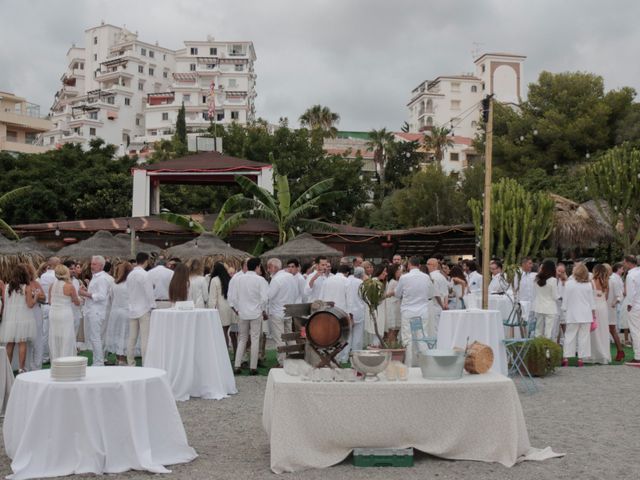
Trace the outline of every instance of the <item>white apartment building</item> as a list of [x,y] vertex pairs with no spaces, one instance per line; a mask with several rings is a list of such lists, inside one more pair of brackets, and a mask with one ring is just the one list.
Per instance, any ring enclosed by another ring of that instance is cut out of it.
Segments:
[[517,105],[521,102],[524,56],[504,53],[485,53],[474,60],[475,73],[438,77],[433,80],[426,80],[412,90],[410,100],[407,105],[409,110],[409,126],[411,132],[429,131],[434,125],[448,127],[455,136],[473,139],[476,134],[481,115],[480,101],[488,94],[494,94],[496,101]]
[[173,133],[178,110],[186,94],[187,124],[189,131],[208,127],[209,99],[205,99],[212,79],[218,80],[223,88],[218,91],[216,106],[217,117],[221,123],[235,121],[243,123],[254,118],[255,76],[253,68],[255,54],[252,42],[216,42],[211,37],[205,42],[185,42],[185,49],[176,51],[139,40],[138,35],[124,28],[104,24],[85,30],[84,48],[73,46],[67,53],[67,70],[61,79],[63,87],[56,93],[50,116],[55,127],[44,135],[44,145],[58,146],[67,143],[80,143],[86,146],[92,138],[101,137],[105,142],[119,146],[118,154],[136,153],[134,146],[153,141]]

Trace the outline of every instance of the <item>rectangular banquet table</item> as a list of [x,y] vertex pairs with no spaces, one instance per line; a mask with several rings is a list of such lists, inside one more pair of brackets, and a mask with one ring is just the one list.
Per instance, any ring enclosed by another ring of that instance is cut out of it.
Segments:
[[432,455],[444,458],[497,462],[509,467],[523,459],[542,459],[556,456],[550,449],[540,450],[531,448],[520,402],[515,386],[509,378],[491,372],[483,375],[465,375],[459,381],[436,381],[423,379],[419,368],[411,368],[406,382],[310,382],[288,375],[281,369],[270,370],[265,393],[263,411],[263,426],[269,437],[271,453],[271,468],[274,473],[292,472],[313,468],[329,467],[342,461],[357,447],[382,448],[415,448]]
[[496,310],[482,310],[472,309],[470,310],[447,310],[442,312],[438,328],[437,345],[438,349],[450,349],[456,347],[464,348],[468,337],[470,343],[477,341],[492,347],[494,355],[494,361],[491,371],[505,375],[508,373],[508,368],[506,350],[503,340],[505,336],[501,314]]
[[221,399],[237,392],[235,381],[218,311],[214,309],[196,309],[188,310],[166,309],[157,309],[152,312],[148,344],[144,361],[144,366],[162,369],[167,372],[168,380],[176,400],[181,401],[187,400],[191,397],[200,397],[206,399]]
[[51,379],[49,370],[40,370],[17,375],[9,400],[4,421],[3,432],[6,453],[12,460],[11,467],[14,474],[6,478],[17,480],[88,473],[120,473],[131,469],[162,473],[170,473],[163,465],[191,462],[198,455],[188,444],[183,425],[164,372],[156,369],[133,367],[88,367],[85,379],[78,381],[56,381]]

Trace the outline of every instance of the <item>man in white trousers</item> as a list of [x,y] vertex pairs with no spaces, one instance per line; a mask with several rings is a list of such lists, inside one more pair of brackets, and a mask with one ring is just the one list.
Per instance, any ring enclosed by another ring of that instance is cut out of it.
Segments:
[[624,267],[627,272],[626,283],[627,306],[629,327],[632,339],[634,354],[634,358],[625,364],[631,366],[640,367],[640,267],[638,267],[638,261],[636,257],[632,255],[628,255],[624,257]]
[[434,287],[434,301],[431,307],[432,314],[429,319],[425,329],[428,336],[437,336],[438,327],[442,311],[448,309],[449,283],[440,270],[440,265],[438,259],[434,258],[430,258],[427,262],[427,268]]
[[151,310],[156,307],[154,289],[153,284],[146,269],[149,262],[149,255],[144,252],[139,252],[136,257],[136,266],[130,273],[127,278],[127,288],[129,292],[129,335],[127,349],[127,363],[130,367],[136,365],[134,353],[139,334],[141,339],[140,342],[143,365],[145,359],[149,335]]
[[[286,270],[282,270],[282,263],[280,259],[276,258],[270,258],[267,263],[267,268],[271,278],[268,290],[268,320],[270,333],[277,347],[285,345],[285,343],[282,339],[282,333],[291,333],[291,317],[285,317],[285,305],[295,303],[298,292],[298,284],[293,275]],[[278,363],[281,368],[284,365],[285,353],[277,353]]]
[[429,315],[429,309],[434,293],[433,283],[429,276],[420,270],[420,262],[419,258],[414,256],[409,259],[408,266],[409,270],[407,274],[401,276],[395,291],[395,296],[401,300],[401,335],[402,343],[406,350],[405,358],[405,362],[409,367],[413,366],[414,360],[411,327],[411,319],[420,317],[423,325],[427,322]]
[[257,367],[258,361],[262,320],[267,318],[266,311],[268,300],[268,284],[261,274],[261,264],[260,259],[255,257],[248,260],[246,273],[239,277],[235,284],[232,297],[228,299],[231,306],[238,315],[239,319],[239,331],[238,348],[236,353],[234,373],[239,374],[248,339],[251,338],[250,366],[250,375],[258,375]]
[[88,287],[81,286],[79,293],[85,300],[84,310],[86,335],[88,336],[87,342],[89,347],[93,353],[93,366],[104,366],[104,353],[101,333],[106,314],[106,310],[112,283],[108,275],[104,270],[105,260],[103,256],[93,256],[91,260],[91,266],[92,278]]
[[344,364],[348,361],[350,351],[357,350],[362,350],[364,339],[364,322],[366,306],[359,294],[359,289],[365,274],[364,268],[360,267],[355,267],[352,274],[347,279],[347,310],[352,320],[351,331],[349,336],[348,345],[339,355],[339,361]]
[[50,257],[47,262],[47,269],[42,275],[39,280],[41,286],[45,295],[45,304],[41,306],[42,318],[42,325],[37,325],[37,331],[40,337],[39,342],[36,338],[34,342],[34,355],[33,355],[35,367],[38,369],[42,368],[42,364],[49,362],[49,348],[48,344],[49,328],[49,309],[50,311],[49,296],[50,288],[56,281],[54,270],[61,260],[57,257]]

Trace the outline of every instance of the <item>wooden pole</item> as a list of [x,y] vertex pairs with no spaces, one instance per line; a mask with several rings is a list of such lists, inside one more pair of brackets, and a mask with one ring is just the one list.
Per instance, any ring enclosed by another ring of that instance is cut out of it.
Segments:
[[488,309],[488,289],[491,277],[489,266],[491,255],[491,207],[492,185],[492,148],[493,126],[493,100],[491,95],[488,99],[488,119],[486,125],[485,156],[485,174],[484,195],[483,218],[483,225],[482,268],[483,282],[482,309]]

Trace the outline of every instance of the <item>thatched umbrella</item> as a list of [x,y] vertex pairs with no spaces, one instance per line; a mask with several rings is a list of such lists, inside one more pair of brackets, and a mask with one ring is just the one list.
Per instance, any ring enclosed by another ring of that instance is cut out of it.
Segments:
[[[114,236],[109,231],[99,231],[91,237],[75,244],[64,247],[58,252],[58,256],[64,259],[70,258],[78,261],[87,260],[96,255],[101,255],[112,260],[121,259],[129,259],[131,256],[131,248],[129,236],[125,234],[121,234]],[[160,249],[155,246],[136,241],[136,251],[159,252]]]
[[206,232],[190,241],[170,248],[166,251],[170,257],[177,257],[184,261],[193,258],[202,258],[206,266],[211,267],[216,261],[221,261],[238,269],[242,263],[243,259],[252,256],[248,253],[234,248],[212,233]]
[[614,237],[611,228],[600,215],[595,205],[579,204],[569,199],[555,194],[550,194],[556,205],[554,219],[554,227],[551,238],[555,246],[566,249],[581,248],[590,248],[601,242],[610,240]]
[[297,258],[302,263],[312,262],[317,256],[326,256],[332,264],[336,264],[343,255],[340,251],[328,246],[317,240],[310,233],[305,233],[295,237],[286,243],[262,254],[261,259],[265,261],[271,258],[279,258],[283,263],[293,258]]
[[7,279],[12,269],[19,263],[31,263],[36,269],[48,257],[54,253],[51,250],[41,245],[32,237],[26,237],[18,241],[12,241],[0,236],[0,278]]

